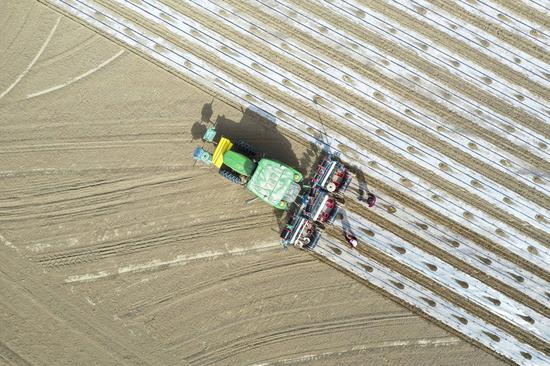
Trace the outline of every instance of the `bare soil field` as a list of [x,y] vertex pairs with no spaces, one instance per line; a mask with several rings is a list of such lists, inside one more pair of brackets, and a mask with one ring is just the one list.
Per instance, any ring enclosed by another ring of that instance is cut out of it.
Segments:
[[[153,1],[58,1],[8,0],[0,3],[0,318],[0,363],[8,365],[366,365],[501,365],[506,363],[488,343],[447,322],[444,313],[434,313],[374,282],[349,269],[329,264],[323,250],[346,254],[338,227],[326,229],[326,241],[316,253],[281,249],[278,236],[284,217],[239,187],[228,184],[215,170],[194,163],[191,157],[209,119],[225,136],[247,140],[263,151],[306,172],[314,165],[320,149],[309,136],[319,137],[319,120],[334,138],[334,145],[354,163],[356,182],[345,202],[364,243],[356,252],[368,277],[373,261],[428,290],[421,296],[428,309],[446,301],[467,314],[448,316],[461,324],[487,324],[548,357],[548,280],[548,180],[548,77],[542,66],[549,61],[544,32],[526,39],[520,31],[499,24],[487,29],[481,40],[497,42],[484,49],[420,21],[403,6],[381,1],[360,1],[365,8],[425,40],[415,52],[396,39],[389,43],[374,30],[319,2],[292,1],[294,15],[277,1],[226,1],[217,14],[205,9],[223,2],[161,1],[187,20],[172,28],[178,18],[164,11],[154,20],[140,11],[154,12]],[[543,30],[549,27],[548,15],[538,9],[529,19],[529,6],[498,0],[499,5]],[[481,27],[488,13],[458,10],[441,1],[429,1],[447,14]],[[488,52],[500,41],[511,45],[529,66]],[[449,47],[445,62],[467,60],[455,70],[433,60],[440,39]],[[381,198],[378,211],[368,210],[359,198],[367,185]],[[253,104],[277,116],[277,125],[255,112]],[[207,31],[214,28],[224,44],[206,41]],[[78,6],[89,6],[89,20],[70,11]],[[109,34],[115,14],[127,25]],[[324,62],[330,59],[348,74],[341,77]],[[367,62],[367,46],[385,53]],[[487,74],[480,76],[464,68],[479,64]],[[507,340],[487,331],[483,334],[498,345]],[[209,79],[197,69],[198,61],[214,75]],[[321,46],[316,33],[334,37]],[[246,71],[248,52],[258,58]],[[242,23],[245,19],[262,23],[264,28]],[[399,253],[424,255],[400,260]],[[307,15],[316,18],[316,25],[298,17]],[[289,73],[279,81],[277,66]],[[409,69],[396,74],[399,61]],[[524,361],[539,360],[527,352]],[[358,19],[372,20],[355,10]]]

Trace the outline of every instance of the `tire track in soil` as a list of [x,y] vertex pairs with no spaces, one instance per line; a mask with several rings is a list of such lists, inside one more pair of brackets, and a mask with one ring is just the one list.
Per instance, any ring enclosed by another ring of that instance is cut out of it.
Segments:
[[[139,140],[114,140],[108,141],[107,138],[103,141],[83,142],[53,143],[26,145],[14,146],[10,149],[6,149],[0,152],[0,154],[27,153],[31,153],[53,151],[80,151],[103,149],[110,149],[117,150],[121,148],[130,147],[137,145],[157,144],[161,142],[174,142],[174,139],[170,140],[160,139],[151,139],[147,140],[143,139]],[[27,99],[33,98],[40,95],[45,94],[48,89],[45,89],[32,94],[27,94]],[[75,82],[82,79],[80,74],[78,80],[75,79]],[[63,84],[59,84],[53,87],[55,87]],[[69,86],[72,82],[66,85]],[[183,140],[177,140],[179,141],[183,142]]]
[[[73,193],[84,194],[83,190],[99,188],[108,185],[124,182],[137,177],[122,177],[116,178],[105,176],[105,178],[93,177],[88,177],[89,181],[83,181],[81,176],[76,175],[69,178],[75,178],[61,182],[61,177],[57,177],[54,181],[48,176],[43,182],[38,179],[33,179],[33,186],[26,186],[20,185],[9,188],[4,187],[3,190],[7,197],[0,198],[0,205],[4,205],[4,202],[10,203],[10,201],[21,202],[27,199],[31,200],[40,199],[45,199],[45,197],[52,195]],[[15,206],[10,205],[0,206],[0,209],[11,208]]]
[[[422,59],[413,52],[385,39],[363,27],[348,22],[347,19],[329,12],[312,3],[304,3],[293,1],[296,5],[301,7],[308,12],[312,13],[330,23],[337,29],[345,30],[364,42],[376,46],[397,59],[402,60],[435,79],[441,81],[450,88],[465,94],[473,100],[475,100],[496,112],[516,121],[550,139],[550,133],[544,121],[520,109],[501,101],[491,94],[478,88],[473,84],[457,77],[442,68]],[[505,76],[514,83],[522,86],[540,96],[547,99],[550,94],[550,90],[534,83],[530,83],[527,88],[525,78],[511,70],[512,76],[507,73],[503,65],[493,60],[484,60],[483,65],[493,65],[493,72]],[[471,56],[459,47],[456,52],[464,57]],[[244,11],[244,7],[234,0],[227,0]],[[255,17],[260,12],[257,8],[249,9]],[[439,35],[440,39],[446,39],[446,36]]]
[[321,322],[304,324],[263,333],[256,333],[236,338],[222,346],[208,352],[204,351],[199,351],[184,358],[192,365],[208,365],[225,360],[234,355],[238,354],[270,345],[309,336],[317,336],[327,334],[333,334],[341,331],[353,329],[368,329],[374,323],[382,323],[388,321],[401,321],[417,317],[410,315],[387,315],[383,316],[372,316],[345,318],[336,320]]
[[18,8],[12,9],[11,13],[14,19],[21,19],[21,17],[24,17],[22,23],[20,20],[17,24],[19,25],[18,29],[13,36],[11,40],[8,40],[6,34],[10,34],[3,29],[13,26],[10,21],[12,18],[10,17],[6,22],[2,24],[2,29],[0,30],[0,34],[3,34],[3,38],[2,42],[6,42],[6,46],[2,45],[1,49],[3,49],[4,55],[3,59],[0,62],[0,69],[4,69],[4,66],[12,56],[13,52],[9,52],[12,46],[19,38],[20,34],[24,31],[29,20],[32,14],[36,4],[32,4],[28,11],[24,11],[24,15],[18,14],[21,9],[28,10],[24,8]]
[[271,227],[270,220],[273,214],[269,214],[257,215],[252,218],[248,216],[242,217],[238,217],[223,221],[223,225],[220,225],[220,221],[213,221],[206,223],[202,223],[186,227],[162,231],[162,232],[145,235],[138,237],[133,237],[120,241],[109,242],[104,244],[65,250],[57,253],[49,253],[31,257],[32,261],[37,262],[47,267],[59,267],[76,265],[93,262],[112,257],[129,256],[129,255],[160,247],[197,239],[213,237],[247,229],[251,226],[258,227]]
[[[86,193],[80,193],[74,197],[51,199],[47,197],[43,197],[43,201],[37,200],[36,196],[29,197],[29,202],[26,204],[22,198],[17,199],[17,204],[6,206],[0,206],[0,210],[9,210],[2,215],[17,215],[29,211],[33,212],[37,210],[37,206],[43,206],[45,210],[50,205],[58,205],[78,203],[83,207],[96,203],[107,202],[116,200],[136,191],[150,188],[154,189],[167,188],[164,186],[176,185],[183,182],[190,182],[195,176],[173,177],[155,177],[153,178],[144,176],[133,182],[128,179],[124,179],[108,182],[102,182],[95,184],[88,184],[78,187],[72,187],[64,190],[60,190],[53,193],[61,195],[76,190],[81,190],[91,188],[107,188],[103,191]],[[104,187],[106,184],[115,185],[115,187]]]
[[62,295],[67,293],[61,291],[57,284],[46,283],[43,278],[37,278],[42,274],[26,258],[18,256],[14,258],[13,251],[0,251],[0,261],[2,265],[2,271],[0,271],[0,282],[7,282],[30,303],[39,310],[42,316],[50,317],[59,327],[77,336],[83,341],[87,341],[85,345],[99,348],[113,359],[120,365],[153,365],[150,359],[150,355],[146,353],[135,343],[128,341],[128,333],[108,324],[109,320],[101,313],[95,313],[95,317],[85,311],[77,304],[69,301]]
[[19,354],[7,346],[4,342],[0,342],[0,360],[4,365],[23,366],[33,366],[28,361]]
[[[437,294],[446,300],[488,322],[512,335],[521,341],[532,346],[545,354],[550,355],[550,345],[535,336],[522,328],[503,319],[489,311],[471,302],[467,299],[420,273],[408,267],[397,260],[372,247],[363,245],[356,248],[359,253],[379,263],[384,263],[384,265]],[[328,227],[324,230],[329,235],[335,238],[343,244],[346,244],[342,237],[341,233],[336,227]]]
[[61,16],[58,17],[46,38],[38,50],[38,51],[27,66],[21,71],[13,81],[4,91],[0,93],[0,99],[9,94],[12,89],[16,87],[19,83],[27,74],[30,71],[41,56],[47,47],[56,31],[56,30],[59,25],[61,20]]
[[45,68],[51,65],[76,55],[80,52],[89,48],[93,46],[98,42],[100,38],[95,34],[93,34],[72,47],[68,49],[66,49],[62,52],[56,55],[49,58],[44,58],[39,64],[35,66],[34,70],[37,71]]
[[[252,322],[267,317],[279,317],[286,314],[297,313],[315,309],[319,310],[325,307],[330,308],[349,305],[349,302],[332,302],[321,305],[303,306],[294,306],[289,310],[287,309],[279,311],[271,312],[267,315],[261,314],[228,323],[224,323],[223,326],[216,327],[208,330],[191,338],[186,334],[178,337],[174,340],[170,342],[170,346],[165,349],[168,351],[172,351],[176,349],[186,349],[191,343],[199,338],[204,338],[215,333],[226,332],[227,329],[235,326]],[[342,289],[342,284],[336,284],[338,285],[320,286],[315,287],[309,286],[298,293],[302,294],[311,293],[316,293],[320,291],[329,291],[333,289]],[[415,319],[419,317],[406,311],[401,310],[399,311],[377,313],[379,317],[383,319],[385,314],[398,317]],[[295,295],[297,291],[292,291],[262,298],[262,300],[278,297],[282,297],[290,295]],[[319,264],[317,260],[313,259],[314,264]]]
[[222,276],[195,283],[193,286],[176,290],[151,300],[144,300],[138,303],[132,304],[126,313],[119,315],[122,318],[143,318],[160,312],[176,305],[182,301],[185,301],[188,297],[211,287],[215,286],[240,278],[282,268],[288,269],[305,265],[315,264],[316,262],[313,258],[301,256],[294,256],[292,257],[284,257],[253,262],[245,266],[241,266],[236,270],[223,272]]
[[[158,172],[165,173],[174,173],[179,171],[183,168],[188,166],[184,165],[168,165],[164,166],[150,165],[149,166],[133,167],[105,167],[91,168],[75,169],[69,168],[59,169],[49,168],[24,171],[0,171],[0,178],[28,178],[32,177],[34,181],[45,179],[51,184],[51,181],[49,177],[53,175],[61,177],[76,176],[87,174],[101,174],[110,173],[114,174],[143,173],[153,174]],[[228,102],[227,104],[238,110],[238,106],[237,106]],[[181,74],[180,78],[185,78]],[[167,70],[169,72],[173,71]],[[24,189],[24,187],[19,188]]]
[[[280,92],[276,92],[261,80],[243,71],[237,69],[232,65],[208,52],[186,44],[184,40],[163,32],[163,28],[151,23],[149,19],[144,19],[133,13],[112,4],[106,4],[102,1],[97,1],[113,11],[143,26],[147,25],[149,30],[167,39],[185,50],[227,72],[231,76],[254,87],[264,94],[295,111],[314,119],[321,118],[326,126],[355,142],[367,151],[374,151],[378,156],[383,156],[397,166],[429,181],[458,198],[496,218],[512,226],[519,231],[534,238],[546,246],[546,233],[531,226],[511,215],[491,205],[479,197],[474,196],[455,184],[448,182],[414,162],[408,160],[361,133],[352,134],[347,127],[342,125],[331,115],[318,111],[313,107]],[[542,207],[550,207],[550,198],[540,194],[535,197]],[[377,107],[378,119],[385,120],[391,118],[389,114]]]
[[517,290],[488,275],[484,272],[457,258],[449,254],[442,249],[431,244],[429,241],[418,236],[412,232],[405,229],[385,218],[376,214],[374,210],[368,208],[354,200],[346,200],[345,208],[350,211],[357,214],[380,227],[384,228],[402,238],[407,242],[440,259],[448,263],[462,272],[468,274],[495,289],[503,293],[513,299],[535,310],[547,317],[550,317],[550,309],[546,306],[534,300]]
[[[171,196],[175,197],[191,190],[186,184],[192,184],[193,179],[200,177],[203,173],[196,175],[182,177],[178,174],[166,176],[157,175],[153,178],[149,176],[129,177],[118,178],[114,180],[105,180],[87,185],[75,187],[69,187],[64,191],[54,193],[49,192],[38,195],[39,199],[34,195],[10,201],[17,202],[15,206],[8,201],[7,205],[0,201],[1,222],[11,223],[28,221],[43,222],[48,225],[63,224],[85,219],[91,219],[116,212],[121,207],[125,205],[132,205],[134,209],[149,207],[151,199],[167,199]],[[55,197],[65,194],[70,197]],[[52,193],[54,197],[49,197]]]
[[[461,128],[474,133],[506,151],[511,153],[542,170],[550,171],[550,162],[530,153],[522,148],[506,141],[493,132],[484,129],[433,100],[425,97],[406,86],[387,78],[375,69],[357,68],[357,64],[346,60],[347,67],[356,68],[364,76],[382,85],[401,97],[405,100],[412,100],[418,105],[439,116],[444,116],[446,120]],[[328,92],[358,109],[369,110],[377,110],[379,117],[384,112],[381,108],[364,97],[351,92],[320,75],[282,55],[271,51],[250,37],[245,37],[236,33],[222,23],[217,22],[216,31],[231,40],[269,60],[275,60],[277,65],[311,83],[322,87],[324,91]],[[495,168],[438,138],[432,133],[419,130],[402,118],[390,118],[378,119],[378,120],[409,136],[431,148],[448,156],[463,165],[475,171],[481,172],[488,171],[485,176],[506,187],[527,197],[531,198],[534,193],[537,197],[541,193]],[[180,3],[172,5],[178,10],[197,21],[207,28],[217,20],[203,16],[197,12],[191,13],[192,9]],[[329,49],[324,49],[324,53],[335,59],[340,58]],[[309,42],[307,46],[314,47],[319,46]]]

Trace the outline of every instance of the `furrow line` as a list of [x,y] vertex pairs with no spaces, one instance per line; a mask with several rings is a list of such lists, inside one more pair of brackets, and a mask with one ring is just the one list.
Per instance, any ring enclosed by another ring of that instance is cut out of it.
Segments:
[[[412,41],[411,45],[420,43],[420,49],[423,55],[450,57],[461,61],[461,67],[466,69],[474,76],[479,88],[499,92],[503,98],[516,107],[529,110],[531,114],[544,116],[545,106],[548,96],[550,82],[543,74],[535,73],[518,65],[515,59],[519,57],[510,55],[509,59],[502,58],[510,51],[494,52],[486,46],[491,44],[485,39],[478,37],[475,43],[471,37],[463,37],[459,40],[449,34],[447,28],[434,21],[427,23],[417,18],[418,14],[400,3],[390,6],[377,0],[377,3],[369,2],[365,4],[370,10],[366,13],[385,24],[392,24],[401,23],[407,30],[400,33],[399,42],[406,40]],[[337,0],[331,7],[353,16],[363,6],[356,0]],[[545,70],[545,60],[533,57],[524,54],[523,57],[533,63],[537,63],[537,70]],[[454,34],[461,28],[464,21],[458,22],[459,18],[449,15],[458,24]],[[437,17],[439,13],[427,12],[423,19],[429,17]],[[490,85],[482,81],[488,76],[494,81]],[[517,54],[522,52],[516,49]]]
[[539,1],[531,0],[493,0],[498,6],[504,10],[507,9],[520,16],[524,19],[529,19],[537,24],[547,30],[550,29],[550,15],[549,17],[550,6],[544,6],[545,0],[537,0]]
[[514,362],[519,365],[544,364],[548,356],[521,342],[501,329],[490,324],[473,314],[454,305],[428,289],[369,257],[363,256],[336,241],[322,239],[313,252],[316,257],[332,266],[349,274],[375,288],[384,290],[385,295],[409,308],[422,314],[452,332],[459,335],[491,352]]
[[[487,110],[482,111],[478,103],[458,94],[452,94],[437,84],[437,80],[433,80],[417,70],[408,69],[396,60],[363,47],[359,52],[346,44],[346,39],[330,28],[321,34],[308,25],[308,19],[300,17],[297,13],[294,17],[299,28],[279,22],[270,24],[270,19],[255,20],[251,17],[244,18],[229,5],[192,0],[198,10],[192,13],[193,19],[201,21],[204,27],[212,26],[202,19],[200,12],[210,12],[208,19],[222,20],[214,31],[225,34],[231,34],[234,41],[249,48],[256,38],[263,45],[254,51],[265,58],[276,60],[292,57],[308,65],[312,70],[325,71],[327,67],[339,70],[338,75],[344,74],[342,80],[347,81],[360,82],[363,77],[375,81],[393,93],[401,97],[403,101],[414,100],[416,104],[431,111],[436,116],[452,122],[467,132],[453,131],[453,139],[457,136],[467,138],[466,133],[475,133],[490,143],[488,147],[514,162],[508,154],[514,154],[538,167],[546,165],[550,154],[543,152],[546,146],[543,139],[527,134],[518,126],[512,127],[513,122],[501,116],[493,115]],[[172,7],[184,13],[188,11],[190,5],[170,1]],[[360,58],[368,65],[375,65],[375,67],[360,67],[354,59]],[[285,31],[290,33],[297,42],[286,43]],[[316,33],[323,40],[322,49],[319,48],[319,40],[314,40]],[[509,169],[507,165],[499,164],[497,158],[497,166]],[[426,81],[436,92],[423,85]],[[438,131],[442,136],[445,131],[452,131],[448,127],[443,131]],[[480,113],[489,113],[484,118],[480,118]],[[224,24],[232,25],[228,31]],[[441,96],[446,94],[452,99]],[[285,63],[277,62],[285,67]],[[267,48],[276,53],[268,52]],[[354,89],[357,85],[350,84]],[[165,16],[171,20],[170,15]]]
[[[473,276],[495,288],[498,288],[509,296],[550,317],[550,311],[549,307],[550,297],[546,291],[549,287],[549,283],[502,257],[495,258],[495,254],[478,245],[470,239],[456,233],[449,232],[439,223],[419,213],[412,213],[397,200],[380,192],[377,192],[377,204],[378,210],[371,212],[362,201],[352,201],[346,200],[346,210],[350,210],[368,219],[373,215],[383,224],[378,224],[414,245],[419,245],[424,250],[456,267],[461,267],[464,262],[463,271]],[[409,211],[399,216],[394,215],[398,211]],[[351,193],[347,193],[347,198],[355,200]]]
[[[419,134],[417,130],[411,126],[412,127],[403,127],[406,122],[404,121],[399,121],[399,123],[395,123],[391,126],[401,131],[405,130],[409,137],[415,137],[420,141],[425,143],[424,147],[420,147],[419,153],[422,153],[429,148],[426,146],[435,147],[433,146],[439,147],[438,151],[452,155],[452,152],[459,155],[463,155],[463,152],[455,150],[447,145],[442,148],[440,140],[434,139],[430,139],[424,134]],[[332,88],[332,95],[336,95],[340,97],[341,100],[345,100],[349,104],[359,97],[346,92],[346,88],[342,86],[337,89]],[[532,207],[528,207],[524,205],[524,209],[532,209],[531,219],[533,218],[538,214],[544,214],[545,210],[541,207],[537,208]],[[507,195],[506,194],[498,199],[497,202],[511,195],[514,202],[520,202],[525,197],[521,196],[515,196],[515,193],[509,191]],[[294,74],[299,75],[304,79],[310,71],[307,68],[301,67],[297,70],[292,71]],[[362,98],[353,104],[357,109],[371,105]],[[475,170],[471,170],[466,174],[471,176],[476,174],[477,172],[485,170],[479,165],[469,166]],[[291,84],[291,80],[286,79],[282,74],[286,72],[285,70],[277,70],[278,74],[283,78],[282,82],[284,85],[286,80],[287,82],[285,86],[292,88]],[[395,110],[403,116],[406,115],[405,111],[410,111],[404,106],[399,110],[392,106],[381,103],[391,109]],[[465,157],[459,159],[455,157],[455,159],[467,164],[473,164],[470,154]],[[511,182],[510,177],[507,175],[500,178],[502,179],[495,178],[495,180],[505,184]],[[269,61],[265,61],[262,65],[264,67],[268,67],[270,72],[278,68],[278,66],[269,64]],[[232,49],[231,52],[235,51],[242,56],[248,51],[235,45],[236,48]],[[254,67],[254,61],[251,59],[243,61],[244,66],[252,64],[250,72],[255,72]],[[335,69],[329,68],[329,70],[324,71],[324,74],[338,75],[339,71]],[[221,47],[217,47],[214,43],[212,47],[216,48],[222,48],[222,53],[224,53],[230,57],[229,50],[225,52],[223,50],[224,46],[227,50],[227,47],[222,43]],[[320,81],[317,76],[314,75],[307,81],[311,83],[317,81],[317,85]],[[485,178],[482,176],[477,176],[478,181],[484,182]],[[516,186],[514,188],[510,187],[514,192],[519,191],[522,189]],[[384,119],[379,121],[383,123],[388,123],[393,120]],[[446,156],[439,156],[439,160],[446,160]],[[331,90],[328,84],[323,91]],[[491,169],[487,164],[483,164],[486,169]],[[365,83],[362,89],[369,88]],[[435,132],[436,127],[434,127],[429,130]],[[488,176],[494,176],[494,174],[485,173]],[[427,128],[427,126],[420,124],[420,127]],[[211,39],[211,42],[216,43],[217,41]],[[465,186],[471,182],[464,182]],[[326,97],[325,99],[329,99],[333,100],[333,98]],[[415,147],[408,146],[407,148],[411,149]],[[271,75],[265,75],[268,79]],[[535,226],[539,225],[535,222],[533,222]],[[452,141],[450,137],[446,140]],[[376,101],[375,97],[370,98]],[[435,163],[441,165],[442,163],[437,162]],[[176,15],[174,14],[169,16],[172,17]],[[494,156],[492,161],[496,160]],[[471,140],[469,143],[474,144]],[[336,82],[338,82],[338,78],[336,78]],[[481,156],[481,154],[477,154],[477,156]],[[373,93],[376,95],[377,91]],[[289,66],[285,67],[289,69]],[[429,154],[432,156],[435,154]],[[196,18],[196,13],[194,13]],[[232,42],[228,40],[227,42]],[[217,29],[218,33],[219,29]],[[452,170],[452,168],[448,170]]]
[[[462,262],[456,261],[451,265],[446,258],[440,258],[430,253],[430,243],[421,243],[417,235],[404,235],[407,239],[402,239],[399,235],[403,235],[403,230],[398,234],[393,233],[395,227],[386,228],[382,225],[388,222],[376,214],[368,212],[362,212],[365,216],[360,216],[356,213],[350,211],[344,219],[353,227],[359,229],[355,232],[360,241],[380,253],[410,269],[413,273],[417,273],[433,282],[443,290],[463,299],[467,299],[469,303],[496,317],[501,319],[516,328],[537,338],[540,345],[549,343],[550,335],[545,331],[549,328],[550,320],[546,316],[507,296],[498,288],[494,288],[482,281],[469,275],[470,268]],[[369,219],[367,230],[366,225],[364,218]],[[449,257],[448,254],[443,253],[443,257]],[[388,264],[390,262],[384,261],[380,263]]]
[[[514,121],[519,122],[540,134],[546,139],[550,138],[550,134],[543,120],[524,111],[517,103],[510,100],[506,102],[492,94],[496,89],[492,86],[486,86],[481,78],[472,79],[472,76],[478,74],[480,70],[472,68],[467,73],[459,69],[463,66],[457,59],[447,55],[432,56],[413,42],[406,46],[401,46],[402,41],[407,36],[386,23],[382,29],[380,25],[365,22],[365,26],[360,22],[349,22],[350,14],[339,15],[324,9],[320,9],[314,4],[302,4],[307,11],[315,13],[318,20],[324,19],[329,23],[331,28],[339,29],[348,32],[363,43],[375,45],[386,53],[403,60],[420,70],[438,79],[452,89],[463,92],[471,98],[477,100],[498,113],[504,114]],[[539,94],[548,95],[547,91],[539,91]],[[379,29],[381,33],[374,33],[370,31]],[[430,58],[426,61],[421,55]],[[475,85],[470,81],[466,80],[475,80]],[[397,38],[393,33],[400,34]],[[519,76],[517,78],[526,79]],[[510,94],[501,94],[505,96]]]
[[[434,280],[421,272],[416,268],[412,268],[405,264],[406,260],[404,254],[396,258],[384,251],[379,247],[378,243],[374,243],[376,236],[370,238],[361,238],[362,234],[356,233],[361,240],[359,245],[356,249],[359,254],[385,266],[414,282],[429,290],[443,299],[451,303],[453,308],[458,308],[463,310],[478,317],[513,336],[522,342],[531,346],[544,353],[550,354],[550,349],[547,342],[536,336],[520,325],[509,320],[510,314],[501,311],[499,315],[476,300],[474,296],[468,298],[454,289],[449,288],[447,283],[439,282],[440,274]],[[325,232],[332,237],[339,237],[343,244],[343,238],[339,231],[333,227],[328,227]],[[479,292],[480,296],[484,292]],[[396,247],[400,244],[396,243]]]
[[537,42],[544,46],[549,46],[548,42],[549,38],[545,31],[540,27],[529,20],[529,18],[521,18],[515,17],[510,14],[502,14],[501,9],[490,0],[481,0],[474,3],[469,3],[462,0],[461,1],[463,5],[467,6],[475,12],[478,12],[483,15],[485,19],[499,23],[501,26],[509,29],[516,33],[529,38],[533,42]]
[[[265,88],[261,80],[256,81],[249,73],[237,73],[236,69],[232,68],[231,72],[237,80],[248,82],[251,88],[255,88],[265,95],[271,95],[273,100],[278,100],[288,106],[292,106],[293,110],[297,111],[301,111],[304,115],[311,114],[311,108],[306,106],[285,94],[279,94],[275,95],[272,88]],[[525,232],[544,243],[545,233],[536,229],[523,224],[515,218],[513,218],[499,210],[491,210],[491,214],[501,218],[507,216],[504,222],[515,222],[515,227],[521,231]],[[409,171],[423,172],[423,168],[415,162],[405,162],[401,157],[393,159],[393,162],[402,166],[407,166]],[[211,64],[225,62],[225,60],[213,59],[210,53],[206,52],[199,52],[198,48],[193,48],[192,52],[202,59],[209,59]],[[480,203],[479,198],[473,199],[472,195],[458,195],[463,199],[474,205],[478,205],[479,208],[487,210],[488,206]],[[453,183],[447,183],[443,180],[439,180],[438,185],[442,188],[451,186],[455,195],[463,190],[460,186]],[[341,126],[338,122],[334,121],[331,125],[332,128],[344,136],[349,136],[349,131]],[[389,115],[379,108],[376,110],[380,116],[379,119],[388,119]],[[378,155],[387,156],[394,155],[393,152],[381,146],[383,152]],[[342,112],[338,117],[343,118],[347,112]],[[316,95],[310,95],[306,99],[312,100]],[[230,69],[231,65],[220,68],[225,70]],[[332,118],[329,114],[325,120],[328,126],[328,118]],[[425,180],[434,180],[439,178],[433,177]],[[545,195],[537,198],[548,199]],[[354,112],[360,114],[359,109]],[[416,173],[425,178],[421,173]],[[182,44],[178,45],[182,47],[186,46]],[[136,16],[127,14],[129,17]],[[119,8],[118,11],[125,11]],[[179,42],[177,39],[173,42]],[[298,94],[298,97],[304,97]],[[332,110],[328,109],[329,113]],[[281,87],[282,83],[278,86]],[[336,114],[332,111],[333,115]]]

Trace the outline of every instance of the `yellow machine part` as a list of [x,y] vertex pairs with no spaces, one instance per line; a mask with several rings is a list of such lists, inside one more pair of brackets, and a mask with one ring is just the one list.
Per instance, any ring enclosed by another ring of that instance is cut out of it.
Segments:
[[217,168],[221,168],[221,167],[223,163],[223,156],[226,151],[230,150],[233,145],[233,143],[228,139],[224,137],[222,137],[217,145],[212,158],[212,162]]

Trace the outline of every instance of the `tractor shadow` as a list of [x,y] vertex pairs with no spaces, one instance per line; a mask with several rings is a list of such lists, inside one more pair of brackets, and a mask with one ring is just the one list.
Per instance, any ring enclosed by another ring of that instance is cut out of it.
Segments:
[[241,140],[249,143],[264,157],[281,161],[300,170],[298,158],[293,150],[293,146],[289,140],[282,132],[280,127],[268,116],[261,115],[248,108],[243,112],[240,122],[236,122],[229,119],[222,115],[216,116],[217,130],[221,134],[233,141]]
[[[259,152],[268,158],[279,160],[297,169],[305,175],[303,176],[309,176],[317,165],[323,147],[310,142],[299,158],[298,158],[288,137],[289,133],[282,133],[283,129],[277,125],[276,117],[258,109],[253,107],[242,109],[242,116],[239,121],[235,121],[226,117],[222,114],[218,114],[214,119],[213,101],[204,104],[201,110],[201,119],[193,124],[191,129],[192,141],[200,140],[203,136],[207,129],[215,123],[217,128],[218,136],[222,135],[233,141],[241,140],[249,143]],[[320,135],[315,138],[322,139]]]
[[367,181],[364,173],[362,170],[355,166],[350,166],[349,169],[352,174],[354,174],[355,179],[357,180],[358,190],[357,195],[357,199],[360,201],[366,202],[369,191]]
[[341,222],[342,231],[342,235],[345,236],[346,234],[350,234],[354,235],[354,231],[348,218],[347,212],[344,210],[340,210],[339,215],[338,213],[338,218]]

